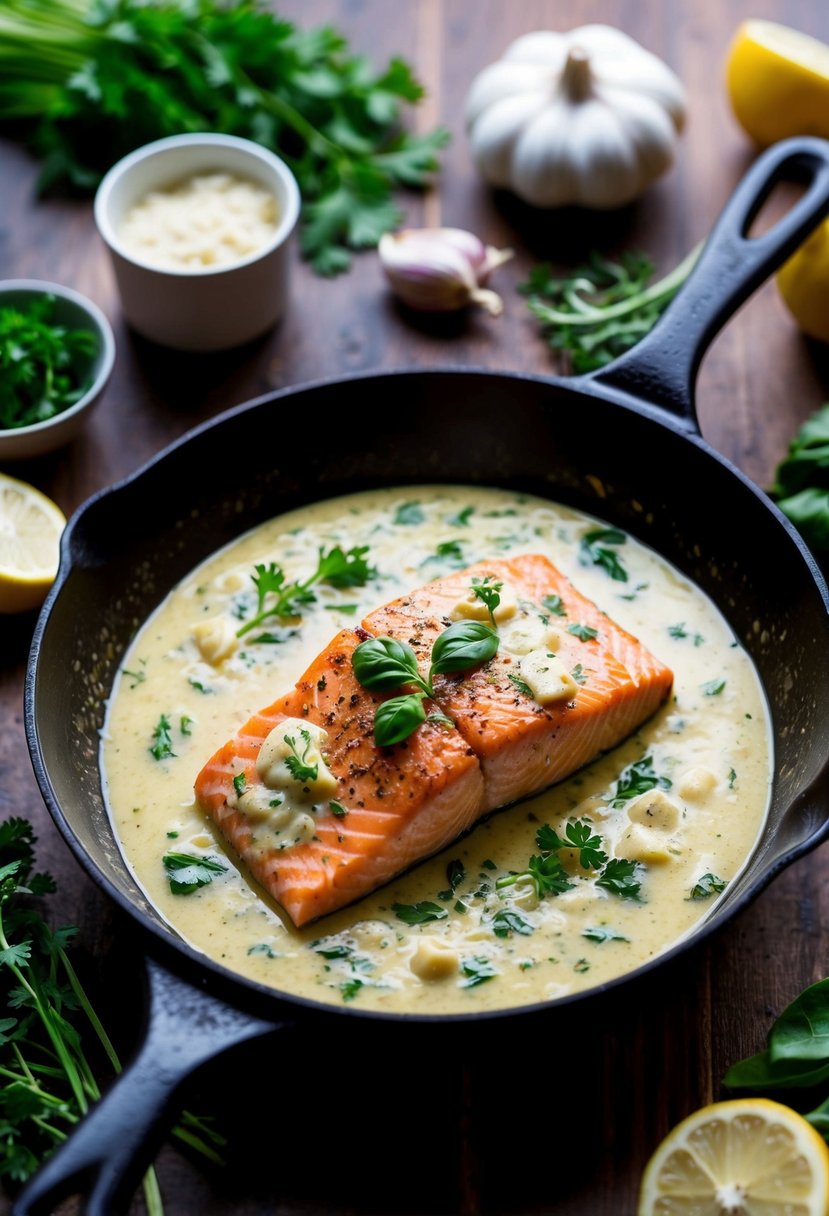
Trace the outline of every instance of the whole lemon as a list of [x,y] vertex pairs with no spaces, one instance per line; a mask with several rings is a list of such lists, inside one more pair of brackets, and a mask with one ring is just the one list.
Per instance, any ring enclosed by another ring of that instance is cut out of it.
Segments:
[[777,273],[776,280],[781,296],[801,329],[810,336],[829,343],[829,219],[813,233]]
[[809,134],[829,138],[829,46],[816,39],[785,26],[764,20],[751,19],[739,25],[729,50],[726,65],[726,80],[729,97],[736,117],[747,133],[762,146],[799,134]]

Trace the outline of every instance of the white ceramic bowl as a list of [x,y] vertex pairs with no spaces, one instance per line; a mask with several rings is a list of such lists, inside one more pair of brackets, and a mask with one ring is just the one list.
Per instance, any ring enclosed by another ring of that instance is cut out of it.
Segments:
[[0,280],[0,308],[10,306],[20,308],[45,295],[55,296],[53,322],[74,329],[84,329],[93,333],[96,339],[96,352],[88,358],[88,366],[82,369],[92,379],[86,393],[72,406],[48,420],[24,427],[9,429],[0,428],[0,461],[21,460],[39,456],[63,446],[77,436],[101,395],[112,371],[115,357],[115,342],[109,322],[99,308],[90,299],[71,289],[45,280]]
[[[288,298],[289,240],[299,217],[300,195],[294,175],[276,155],[250,140],[214,133],[178,135],[150,143],[129,154],[110,169],[98,188],[94,208],[96,224],[111,256],[125,319],[136,331],[158,343],[182,350],[201,352],[231,348],[255,338],[273,326],[282,317]],[[193,174],[213,171],[228,172],[251,179],[270,190],[276,196],[279,218],[271,240],[253,253],[233,263],[191,270],[173,270],[155,266],[124,246],[118,232],[126,212],[150,191],[167,187]]]

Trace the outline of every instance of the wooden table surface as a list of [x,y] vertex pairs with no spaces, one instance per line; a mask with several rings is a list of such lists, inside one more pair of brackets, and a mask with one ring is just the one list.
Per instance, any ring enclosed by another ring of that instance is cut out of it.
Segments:
[[[124,328],[110,270],[86,201],[38,201],[33,193],[36,166],[18,146],[0,140],[0,274],[57,280],[91,296],[115,327],[118,356],[113,380],[85,435],[58,455],[4,470],[30,480],[54,497],[68,515],[89,495],[130,472],[193,425],[270,389],[365,369],[462,365],[545,373],[554,367],[515,288],[536,260],[547,257],[564,264],[595,246],[607,252],[643,247],[667,271],[704,235],[755,152],[730,115],[722,81],[724,55],[737,22],[748,15],[775,18],[829,41],[829,10],[809,0],[401,0],[284,0],[281,13],[304,24],[333,23],[377,61],[401,52],[413,62],[429,93],[414,120],[424,128],[442,120],[454,132],[435,191],[402,199],[409,222],[469,227],[497,246],[514,246],[517,256],[496,278],[507,307],[497,322],[475,311],[447,325],[413,324],[389,301],[374,253],[357,256],[352,272],[334,281],[317,278],[296,259],[290,314],[278,330],[245,351],[212,358],[183,357],[151,347]],[[829,972],[829,890],[825,847],[795,864],[711,943],[600,1015],[589,1010],[518,1033],[507,1022],[497,1035],[425,1044],[401,1035],[353,1050],[331,1041],[244,1055],[206,1071],[189,1100],[192,1109],[217,1112],[230,1139],[227,1169],[216,1172],[166,1146],[158,1164],[168,1214],[453,1213],[554,1213],[583,1216],[632,1212],[641,1169],[660,1138],[678,1119],[721,1094],[720,1079],[729,1063],[761,1047],[771,1019],[805,986]],[[630,209],[581,224],[554,213],[535,215],[484,187],[471,166],[460,117],[468,82],[515,36],[541,27],[565,29],[596,20],[619,26],[669,62],[688,87],[691,114],[674,169]],[[827,397],[827,352],[800,337],[772,285],[766,285],[717,340],[700,374],[699,411],[705,438],[763,486],[798,424]],[[30,816],[40,834],[40,856],[60,882],[50,906],[57,921],[81,926],[77,952],[95,997],[118,1026],[134,1026],[141,966],[106,901],[77,868],[42,805],[26,751],[22,721],[24,671],[35,618],[23,616],[0,625],[0,813]]]

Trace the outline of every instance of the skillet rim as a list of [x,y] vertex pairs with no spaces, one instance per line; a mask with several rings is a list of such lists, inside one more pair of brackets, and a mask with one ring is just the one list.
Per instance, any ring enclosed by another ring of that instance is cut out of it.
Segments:
[[[500,369],[454,365],[442,367],[403,367],[346,373],[273,390],[225,410],[182,434],[124,477],[92,494],[73,512],[61,538],[59,571],[36,622],[26,670],[24,698],[24,721],[27,744],[39,790],[54,823],[81,868],[137,927],[146,953],[197,989],[208,989],[214,995],[247,1013],[263,1015],[276,1023],[289,1007],[317,1017],[332,1013],[363,1021],[441,1026],[535,1016],[589,1000],[602,1001],[623,985],[642,980],[658,967],[671,964],[679,955],[698,948],[718,929],[746,909],[783,870],[829,838],[829,810],[820,826],[769,864],[718,914],[718,907],[672,945],[634,969],[582,991],[519,1006],[437,1014],[362,1009],[320,1001],[256,982],[226,967],[190,945],[165,921],[157,923],[113,883],[107,873],[87,854],[61,806],[50,779],[40,743],[36,689],[41,647],[55,603],[74,568],[71,545],[89,510],[100,501],[125,490],[196,437],[240,415],[281,398],[372,380],[458,376],[523,382],[581,397],[596,399],[642,417],[686,439],[735,477],[760,503],[795,546],[829,615],[829,588],[816,559],[796,529],[762,489],[702,437],[694,413],[682,415],[587,377],[562,378]],[[795,801],[807,801],[812,791],[829,784],[829,753],[822,766]],[[118,837],[110,823],[110,829],[126,869]]]

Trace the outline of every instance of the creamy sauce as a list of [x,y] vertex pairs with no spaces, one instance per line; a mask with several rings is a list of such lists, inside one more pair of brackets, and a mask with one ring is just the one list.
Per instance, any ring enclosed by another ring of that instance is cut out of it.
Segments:
[[125,247],[146,262],[164,269],[200,271],[237,262],[260,249],[273,237],[279,218],[277,201],[272,192],[252,180],[225,172],[212,172],[194,175],[167,187],[149,192],[126,212],[118,234]]
[[[459,1012],[526,1004],[583,990],[637,967],[678,940],[706,915],[749,857],[767,813],[772,757],[767,709],[753,665],[711,600],[661,558],[629,537],[585,548],[583,536],[601,525],[595,519],[540,499],[501,491],[454,487],[426,487],[371,492],[316,504],[272,520],[206,561],[177,587],[140,631],[127,654],[110,703],[103,747],[110,810],[124,853],[150,900],[183,938],[232,970],[268,985],[326,1002],[390,1011]],[[204,763],[250,716],[288,690],[337,630],[358,623],[369,610],[431,579],[484,558],[534,552],[546,555],[587,595],[675,671],[672,699],[629,740],[558,786],[481,822],[465,839],[358,903],[298,932],[225,848],[217,831],[194,804],[193,781]],[[317,584],[317,601],[297,620],[267,625],[270,642],[236,638],[236,631],[255,608],[253,564],[277,561],[292,580],[314,571],[319,548],[367,545],[380,577],[363,587],[340,590]],[[496,890],[496,880],[526,869],[544,823],[563,834],[572,819],[591,824],[608,856],[637,860],[640,899],[624,898],[596,882],[599,872],[582,868],[576,850],[559,852],[573,887],[539,899],[526,881]],[[187,894],[174,894],[161,858],[172,851],[219,861],[210,883]],[[440,909],[440,918],[410,926],[391,907],[425,902]],[[635,797],[619,798],[630,785],[631,764],[658,777],[658,785]],[[172,757],[153,758],[162,713]],[[611,578],[612,559],[595,560],[602,547],[616,557],[628,578]]]

